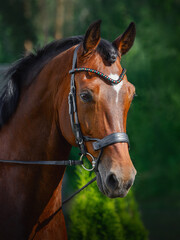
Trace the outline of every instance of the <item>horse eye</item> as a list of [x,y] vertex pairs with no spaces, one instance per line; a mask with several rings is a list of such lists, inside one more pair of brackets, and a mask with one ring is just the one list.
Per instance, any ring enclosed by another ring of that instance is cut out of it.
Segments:
[[81,93],[80,92],[80,97],[83,102],[91,102],[92,100],[92,95],[89,91],[85,91]]

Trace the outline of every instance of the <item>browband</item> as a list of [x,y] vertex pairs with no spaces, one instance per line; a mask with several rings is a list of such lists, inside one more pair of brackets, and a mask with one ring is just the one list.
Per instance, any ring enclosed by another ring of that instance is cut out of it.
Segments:
[[70,69],[69,73],[72,74],[76,72],[81,72],[83,71],[90,72],[94,73],[98,75],[104,79],[111,83],[116,84],[120,83],[123,79],[126,72],[126,70],[124,67],[123,69],[118,79],[119,80],[115,80],[111,78],[99,71],[89,68],[75,68],[71,70]]

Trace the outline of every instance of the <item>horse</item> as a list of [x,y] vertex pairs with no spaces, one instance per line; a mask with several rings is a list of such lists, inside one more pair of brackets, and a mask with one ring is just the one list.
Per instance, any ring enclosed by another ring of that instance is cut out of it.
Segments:
[[[74,124],[77,132],[90,138],[82,144],[90,155],[86,156],[92,161],[99,156],[99,161],[96,173],[98,187],[103,194],[110,198],[125,197],[134,182],[136,171],[129,154],[128,140],[120,141],[119,137],[126,136],[126,121],[128,111],[135,93],[135,86],[129,82],[120,62],[121,56],[127,53],[132,46],[136,35],[135,24],[131,23],[124,33],[119,36],[112,42],[102,39],[100,33],[100,19],[89,26],[84,36],[77,36],[55,41],[19,60],[11,66],[3,80],[3,87],[0,92],[0,159],[5,159],[0,164],[0,238],[4,240],[41,239],[45,240],[68,239],[62,210],[55,214],[56,210],[62,206],[61,188],[66,166],[62,165],[57,166],[49,165],[17,164],[16,161],[24,161],[28,163],[35,161],[59,161],[68,160],[68,156],[72,146],[77,146],[77,140],[72,128],[72,123],[77,116],[79,122]],[[69,116],[68,98],[71,78],[74,78],[75,87],[76,116]],[[93,144],[96,139],[103,139],[100,143],[103,148],[103,152],[96,146],[96,151]],[[51,221],[45,221],[53,215]],[[73,58],[75,50],[77,55]],[[73,70],[72,64],[75,59]]]

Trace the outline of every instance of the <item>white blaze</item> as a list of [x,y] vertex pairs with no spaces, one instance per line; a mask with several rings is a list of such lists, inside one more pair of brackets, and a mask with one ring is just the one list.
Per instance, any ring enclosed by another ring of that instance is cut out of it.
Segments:
[[[118,100],[119,92],[123,84],[123,79],[120,83],[113,85],[113,88],[116,92],[116,103],[118,103]],[[115,74],[111,74],[108,76],[114,80],[118,80],[119,79],[119,75]]]

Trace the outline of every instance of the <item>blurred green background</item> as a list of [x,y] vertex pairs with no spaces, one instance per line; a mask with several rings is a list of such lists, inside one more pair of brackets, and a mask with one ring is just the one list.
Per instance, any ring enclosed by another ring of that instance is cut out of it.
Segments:
[[[95,20],[102,19],[101,37],[111,41],[121,34],[127,27],[132,20],[136,23],[137,33],[135,44],[128,54],[123,57],[122,64],[127,70],[128,79],[136,86],[137,97],[133,102],[128,117],[127,131],[131,142],[131,156],[138,172],[133,190],[132,199],[135,197],[144,225],[149,230],[149,240],[179,240],[180,232],[179,224],[180,216],[180,164],[179,160],[180,156],[179,146],[180,142],[180,110],[179,77],[180,55],[179,51],[180,25],[180,2],[176,0],[136,0],[60,0],[1,0],[0,7],[0,69],[5,69],[6,65],[21,57],[23,53],[27,54],[35,47],[40,47],[55,39],[76,35],[84,34],[90,23]],[[72,190],[79,185],[76,181],[77,177],[69,170],[66,184],[73,181]]]

